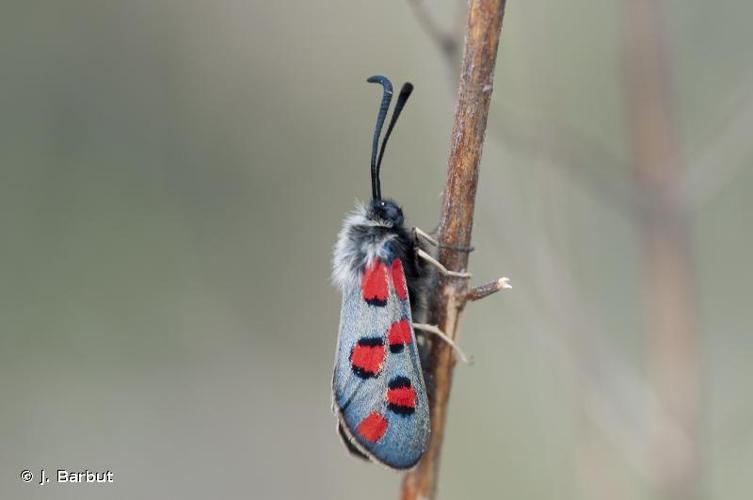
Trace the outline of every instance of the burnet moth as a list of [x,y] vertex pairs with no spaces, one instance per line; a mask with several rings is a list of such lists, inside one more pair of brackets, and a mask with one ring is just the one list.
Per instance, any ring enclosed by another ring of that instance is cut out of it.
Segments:
[[382,199],[379,172],[387,141],[413,88],[411,83],[403,84],[380,148],[379,139],[393,95],[392,84],[385,76],[368,77],[368,82],[382,84],[383,92],[372,143],[371,166],[372,200],[359,206],[345,219],[335,247],[333,266],[333,280],[342,293],[342,304],[333,380],[333,409],[337,415],[340,435],[352,453],[395,469],[408,469],[418,462],[426,449],[430,432],[430,417],[426,389],[414,332],[414,319],[423,315],[424,291],[432,279],[423,261],[429,262],[445,274],[464,277],[468,274],[448,271],[425,251],[418,242],[418,235],[437,245],[428,235],[417,229],[410,231],[405,228],[402,210],[394,200]]

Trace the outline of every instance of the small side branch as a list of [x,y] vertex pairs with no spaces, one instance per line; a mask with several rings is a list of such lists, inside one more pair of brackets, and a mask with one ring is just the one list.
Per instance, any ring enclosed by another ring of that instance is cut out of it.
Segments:
[[474,301],[482,299],[503,289],[511,289],[512,287],[507,277],[502,277],[494,281],[476,287],[468,291],[465,297],[466,301]]

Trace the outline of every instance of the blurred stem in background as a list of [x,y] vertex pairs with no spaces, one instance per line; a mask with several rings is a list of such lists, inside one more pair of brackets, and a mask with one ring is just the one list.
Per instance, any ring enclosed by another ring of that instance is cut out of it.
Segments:
[[671,62],[664,38],[664,3],[647,0],[624,0],[624,71],[630,135],[637,195],[640,202],[638,225],[643,245],[642,270],[643,299],[645,303],[648,356],[651,385],[674,426],[652,419],[648,421],[649,448],[652,476],[658,491],[667,498],[675,500],[691,500],[699,496],[700,451],[698,441],[699,401],[699,357],[690,220],[687,205],[679,194],[684,172],[672,104]]

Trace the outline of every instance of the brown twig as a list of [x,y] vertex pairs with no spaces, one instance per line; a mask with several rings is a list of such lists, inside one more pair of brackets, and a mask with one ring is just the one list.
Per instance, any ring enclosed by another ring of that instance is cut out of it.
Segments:
[[507,277],[503,277],[494,281],[475,287],[467,292],[465,298],[466,301],[476,301],[484,298],[503,289],[507,289],[512,288]]
[[[493,75],[505,4],[505,0],[470,0],[466,28],[466,39],[453,128],[451,135],[449,159],[437,240],[444,245],[439,252],[439,259],[450,271],[467,269],[468,252],[456,252],[453,248],[470,246],[478,173],[493,85]],[[429,361],[425,364],[424,373],[429,391],[429,402],[431,409],[431,438],[423,459],[403,479],[401,495],[402,499],[433,498],[436,490],[448,400],[455,361],[451,350],[444,342],[431,342]],[[457,336],[458,321],[467,299],[467,280],[449,277],[441,277],[432,301],[429,320],[454,340]]]

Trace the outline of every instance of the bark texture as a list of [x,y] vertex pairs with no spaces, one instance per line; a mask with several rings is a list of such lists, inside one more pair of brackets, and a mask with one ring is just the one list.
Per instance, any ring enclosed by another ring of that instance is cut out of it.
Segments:
[[[442,245],[438,258],[448,269],[458,271],[467,269],[469,252],[455,250],[447,247],[470,247],[478,175],[493,85],[493,76],[506,0],[471,0],[469,3],[462,68],[459,83],[453,129],[451,134],[449,159],[437,238]],[[434,340],[431,344],[430,360],[424,368],[431,410],[431,439],[426,453],[415,469],[406,473],[402,483],[401,499],[415,499],[434,498],[439,474],[440,456],[452,379],[455,362],[452,349],[444,342]],[[457,338],[458,321],[469,295],[467,279],[458,278],[441,278],[431,303],[430,322],[436,325],[453,339]]]

